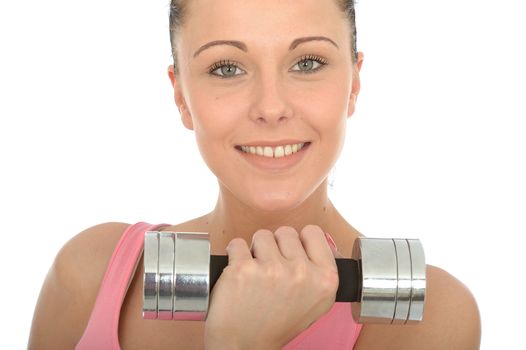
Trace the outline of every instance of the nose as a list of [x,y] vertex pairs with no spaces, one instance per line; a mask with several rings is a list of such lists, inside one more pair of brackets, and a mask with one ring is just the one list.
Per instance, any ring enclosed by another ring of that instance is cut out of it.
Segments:
[[251,93],[251,99],[252,103],[249,111],[250,119],[259,124],[278,125],[286,122],[293,117],[293,112],[288,99],[285,83],[279,76],[266,73],[254,78],[254,82]]

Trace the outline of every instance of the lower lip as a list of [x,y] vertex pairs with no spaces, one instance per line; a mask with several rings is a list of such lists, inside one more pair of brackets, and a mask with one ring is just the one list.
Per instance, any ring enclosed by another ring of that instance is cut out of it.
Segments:
[[240,150],[236,149],[242,156],[245,160],[257,168],[266,171],[282,171],[287,170],[293,167],[301,161],[310,147],[311,143],[307,143],[301,150],[297,152],[290,155],[277,158],[272,158],[244,152]]

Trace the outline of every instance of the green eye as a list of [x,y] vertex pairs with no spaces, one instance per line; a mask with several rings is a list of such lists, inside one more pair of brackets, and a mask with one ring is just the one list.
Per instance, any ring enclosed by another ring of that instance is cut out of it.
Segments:
[[[237,66],[236,62],[223,60],[219,62],[215,63],[208,69],[208,73],[211,75],[217,76],[221,78],[229,78],[239,74],[235,74],[236,70],[242,70]],[[216,71],[220,73],[215,73]]]
[[[208,74],[221,78],[225,79],[234,77],[237,75],[242,75],[245,72],[240,68],[239,68],[237,63],[233,61],[226,60],[222,60],[213,64],[208,70]],[[301,58],[293,67],[297,66],[300,68],[290,70],[294,72],[299,72],[308,74],[316,72],[320,70],[327,65],[327,61],[321,57],[310,55],[306,55]],[[243,73],[236,74],[237,69]]]
[[310,56],[305,56],[296,64],[299,68],[299,70],[292,70],[295,71],[300,71],[306,73],[312,73],[317,71],[323,68],[327,63],[327,61],[319,57],[308,55]]
[[220,69],[223,76],[230,76],[235,75],[235,71],[237,68],[236,66],[232,65],[226,65],[219,68]]

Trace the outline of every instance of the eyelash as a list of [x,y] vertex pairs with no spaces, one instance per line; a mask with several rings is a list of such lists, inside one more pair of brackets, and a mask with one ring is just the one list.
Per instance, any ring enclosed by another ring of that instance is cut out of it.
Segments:
[[[318,56],[312,55],[306,55],[301,57],[299,61],[294,65],[296,65],[302,62],[311,60],[316,62],[320,64],[320,66],[314,69],[305,71],[301,70],[295,70],[295,72],[301,72],[307,74],[314,73],[324,68],[328,63],[324,58]],[[207,71],[210,75],[224,79],[235,77],[237,75],[231,76],[227,76],[215,74],[213,72],[218,69],[224,66],[230,66],[235,68],[239,68],[237,62],[229,60],[222,60],[215,63],[210,66]]]

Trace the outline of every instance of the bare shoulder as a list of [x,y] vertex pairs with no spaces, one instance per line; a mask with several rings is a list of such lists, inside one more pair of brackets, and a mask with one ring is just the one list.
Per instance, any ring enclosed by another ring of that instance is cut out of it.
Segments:
[[426,301],[423,321],[416,325],[395,326],[389,325],[364,325],[354,349],[364,350],[383,349],[402,349],[406,350],[417,349],[437,350],[442,349],[451,349],[474,350],[480,348],[481,327],[479,310],[473,295],[463,283],[447,272],[437,267],[428,265],[427,273]]
[[111,222],[90,227],[71,238],[58,252],[45,280],[35,309],[29,338],[28,349],[73,348],[85,329],[105,271],[114,249],[121,236],[130,224]]

